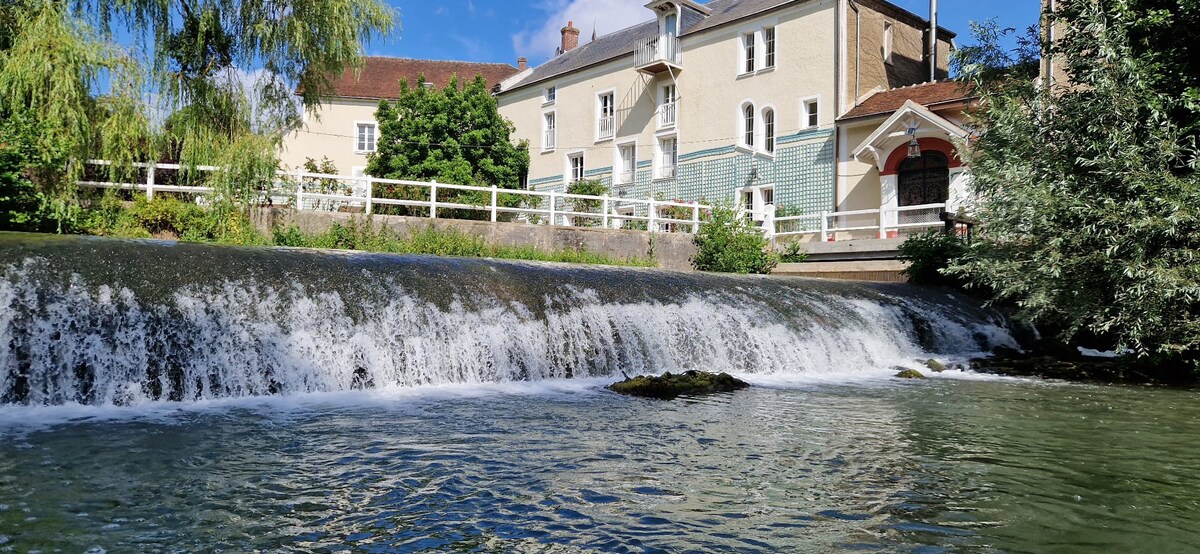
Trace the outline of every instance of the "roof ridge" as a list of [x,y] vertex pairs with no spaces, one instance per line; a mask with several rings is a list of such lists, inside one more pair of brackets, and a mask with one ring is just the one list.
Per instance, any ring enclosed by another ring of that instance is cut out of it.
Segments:
[[401,60],[438,63],[454,63],[478,65],[495,65],[500,66],[515,67],[508,63],[502,62],[482,62],[463,60],[447,60],[409,57],[405,56],[362,56],[363,59],[396,60]]

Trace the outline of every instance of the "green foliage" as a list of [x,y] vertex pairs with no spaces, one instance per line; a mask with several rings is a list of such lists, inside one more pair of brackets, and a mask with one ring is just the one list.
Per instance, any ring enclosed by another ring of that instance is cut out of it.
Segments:
[[707,214],[693,240],[699,250],[691,261],[696,270],[748,274],[746,273],[767,274],[778,264],[778,256],[769,250],[769,242],[758,226],[741,215],[740,210],[727,206],[719,206],[712,209],[711,213]]
[[[377,152],[371,157],[367,173],[378,177],[506,188],[521,188],[521,179],[530,164],[526,143],[514,144],[509,140],[514,126],[499,114],[496,101],[483,78],[478,76],[462,89],[456,77],[442,90],[426,86],[423,77],[412,88],[407,81],[402,81],[396,103],[382,101],[376,114],[380,133]],[[453,198],[466,193],[454,193],[446,200],[457,202]],[[477,203],[477,199],[461,203]]]
[[[566,190],[567,194],[573,194],[589,196],[601,196],[608,193],[609,189],[598,180],[584,179],[569,184]],[[602,213],[602,200],[569,199],[568,210],[583,213]],[[590,218],[576,217],[576,226],[591,227],[599,226],[603,221],[599,218]]]
[[796,241],[785,243],[783,250],[780,255],[780,262],[785,263],[800,263],[806,261],[808,257],[808,253],[804,251],[801,243]]
[[133,202],[122,202],[114,193],[108,193],[84,211],[80,221],[80,231],[88,234],[129,238],[146,238],[153,237],[175,239],[192,242],[211,242],[227,244],[267,244],[267,240],[256,232],[247,217],[239,211],[222,210],[216,207],[205,208],[194,203],[163,196],[148,201],[144,196],[138,196]]
[[[240,206],[254,201],[276,167],[275,151],[281,139],[301,118],[293,97],[298,89],[304,108],[312,108],[331,92],[332,78],[361,62],[362,43],[391,31],[395,12],[380,0],[303,0],[281,3],[265,0],[125,0],[113,3],[95,1],[25,0],[0,4],[0,145],[15,148],[22,158],[5,160],[34,187],[40,205],[36,213],[25,203],[20,218],[52,220],[60,231],[69,230],[80,213],[75,182],[85,175],[84,160],[100,158],[114,162],[102,172],[107,180],[124,181],[137,174],[134,161],[181,161],[187,166],[215,165],[226,168],[209,183],[219,190],[214,202]],[[154,113],[171,114],[162,125],[154,124]],[[183,180],[196,180],[197,172],[185,170]]]
[[[1077,0],[1060,2],[1061,13],[1053,19],[1064,31],[1054,49],[1056,63],[1064,67],[1074,83],[1053,89],[1034,83],[1023,71],[1033,60],[1028,48],[1009,55],[998,46],[994,26],[976,30],[981,44],[967,51],[963,74],[978,85],[983,100],[976,126],[986,130],[977,142],[959,150],[973,168],[975,186],[983,202],[977,214],[983,225],[977,239],[948,271],[992,289],[999,300],[1013,302],[1028,319],[1060,330],[1063,341],[1085,333],[1108,338],[1114,348],[1130,348],[1140,356],[1195,363],[1200,357],[1200,178],[1194,132],[1196,119],[1190,90],[1198,78],[1195,59],[1176,56],[1177,47],[1198,44],[1200,26],[1179,25],[1180,17],[1195,18],[1197,2],[1098,2]],[[1182,7],[1172,15],[1149,7]]]
[[908,262],[909,266],[904,270],[911,283],[963,288],[966,284],[962,276],[947,274],[946,269],[956,260],[960,259],[967,252],[967,244],[965,240],[955,235],[948,235],[939,230],[928,230],[922,233],[910,236],[899,246],[899,254],[901,259]]

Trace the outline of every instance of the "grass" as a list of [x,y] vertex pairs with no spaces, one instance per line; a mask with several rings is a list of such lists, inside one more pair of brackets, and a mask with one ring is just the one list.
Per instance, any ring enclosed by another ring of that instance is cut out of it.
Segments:
[[653,256],[616,258],[584,250],[544,251],[531,246],[502,246],[489,244],[481,237],[450,228],[424,227],[401,233],[372,225],[369,219],[334,224],[323,233],[307,234],[294,226],[274,229],[269,237],[256,230],[244,213],[239,210],[201,207],[193,203],[165,197],[148,200],[141,196],[131,203],[124,203],[107,195],[85,212],[76,231],[83,234],[129,238],[171,237],[184,241],[249,246],[281,246],[352,250],[368,252],[504,259],[640,267],[657,267]]

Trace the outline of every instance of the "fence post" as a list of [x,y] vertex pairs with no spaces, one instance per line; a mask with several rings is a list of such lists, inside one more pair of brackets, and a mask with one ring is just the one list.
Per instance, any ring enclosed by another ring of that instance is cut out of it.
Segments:
[[146,189],[146,194],[147,200],[153,200],[153,194],[155,182],[156,172],[154,163],[147,164]]
[[491,222],[495,223],[498,219],[498,191],[497,186],[493,185],[491,188]]
[[430,198],[430,218],[433,219],[437,218],[436,212],[437,208],[437,184],[436,180],[431,181],[430,190],[431,191]]
[[609,222],[610,200],[608,195],[605,192],[602,197],[602,228],[609,229]]
[[694,201],[693,204],[693,220],[692,233],[694,234],[698,233],[700,222],[700,208],[698,202]]
[[878,239],[886,239],[887,235],[885,215],[885,209],[882,205],[879,210],[878,223],[879,227],[878,232],[879,232]]
[[647,230],[650,232],[657,232],[655,200],[649,200],[649,209]]
[[821,238],[821,242],[825,242],[829,240],[829,220],[828,222],[829,215],[829,211],[821,211],[821,222],[820,226]]
[[296,193],[296,210],[304,210],[304,203],[303,199],[304,185],[302,173],[300,170],[296,170],[296,177],[297,186]]
[[366,215],[371,215],[373,211],[373,178],[370,176],[366,176],[366,192],[365,211]]
[[549,223],[552,227],[556,225],[555,218],[556,220],[556,206],[555,195],[554,191],[549,191]]

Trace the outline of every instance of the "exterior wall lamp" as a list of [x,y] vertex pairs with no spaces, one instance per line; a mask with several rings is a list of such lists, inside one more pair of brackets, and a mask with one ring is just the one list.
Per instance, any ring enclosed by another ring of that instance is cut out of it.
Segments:
[[909,159],[918,158],[922,155],[921,149],[917,138],[914,135],[908,145],[908,151],[907,156]]

